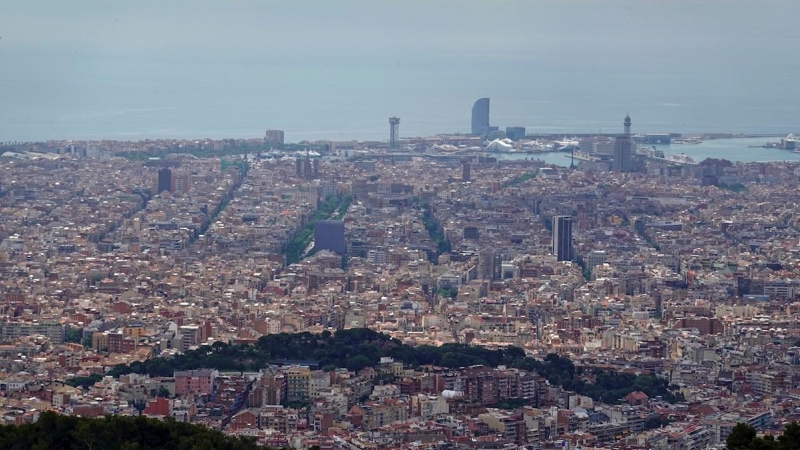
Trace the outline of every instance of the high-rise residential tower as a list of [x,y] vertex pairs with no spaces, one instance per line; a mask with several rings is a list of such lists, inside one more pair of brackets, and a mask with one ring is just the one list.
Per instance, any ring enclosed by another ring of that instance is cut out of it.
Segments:
[[171,182],[170,191],[174,194],[185,194],[189,192],[189,179],[188,174],[184,173],[180,174],[171,174]]
[[264,139],[266,143],[282,145],[284,144],[284,130],[266,130],[265,137]]

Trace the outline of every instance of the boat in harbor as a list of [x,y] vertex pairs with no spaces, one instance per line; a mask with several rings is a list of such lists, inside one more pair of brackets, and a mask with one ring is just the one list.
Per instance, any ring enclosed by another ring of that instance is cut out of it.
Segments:
[[790,134],[786,137],[781,139],[781,147],[786,150],[794,151],[795,152],[800,150],[800,139],[793,134]]
[[671,144],[688,145],[695,145],[700,144],[703,142],[700,138],[694,137],[689,137],[685,138],[674,138],[671,140]]
[[636,154],[646,157],[651,158],[660,159],[664,159],[665,155],[663,151],[653,146],[649,147],[638,147],[635,151]]
[[697,164],[695,160],[691,157],[683,153],[678,154],[672,154],[668,155],[664,158],[666,161],[674,163],[692,165]]
[[523,141],[521,144],[522,150],[526,152],[545,152],[553,150],[552,146],[545,142],[538,140],[533,140],[529,141]]
[[580,144],[579,140],[575,138],[567,139],[565,136],[564,139],[558,141],[554,141],[554,147],[559,151],[570,151],[579,148]]

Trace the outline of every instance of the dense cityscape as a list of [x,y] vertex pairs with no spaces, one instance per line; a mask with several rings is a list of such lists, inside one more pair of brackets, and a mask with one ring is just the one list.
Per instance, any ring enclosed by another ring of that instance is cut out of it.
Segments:
[[[800,416],[800,228],[796,194],[800,185],[800,162],[755,163],[667,156],[653,144],[679,146],[719,135],[633,134],[631,117],[624,117],[618,134],[564,136],[527,134],[524,127],[497,128],[489,124],[489,98],[474,103],[471,134],[403,138],[398,117],[389,118],[388,142],[328,141],[285,143],[282,130],[270,130],[259,140],[54,141],[0,145],[0,258],[2,293],[0,405],[4,425],[34,424],[48,411],[79,417],[140,416],[197,424],[270,447],[338,449],[723,449],[736,425],[745,424],[762,436],[777,436]],[[791,134],[768,146],[794,151],[798,140]],[[562,154],[564,164],[546,164],[536,154]]]

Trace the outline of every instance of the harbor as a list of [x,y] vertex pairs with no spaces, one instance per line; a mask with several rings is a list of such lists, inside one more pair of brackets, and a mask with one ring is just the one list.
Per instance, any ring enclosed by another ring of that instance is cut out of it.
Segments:
[[[672,145],[656,144],[651,146],[663,152],[665,156],[684,154],[692,158],[695,162],[699,163],[708,158],[719,159],[724,159],[734,162],[764,162],[781,161],[800,162],[800,154],[795,151],[772,147],[764,147],[764,145],[776,136],[770,137],[759,137],[708,139],[693,145]],[[533,155],[512,153],[491,154],[496,158],[505,160],[538,159],[550,164],[568,168],[570,164],[570,153],[558,152],[552,152]],[[576,151],[576,161],[581,161],[578,156],[580,152]]]
[[793,134],[790,134],[785,137],[781,138],[780,142],[768,142],[762,145],[750,145],[749,148],[774,148],[783,150],[787,150],[795,153],[800,152],[800,139]]

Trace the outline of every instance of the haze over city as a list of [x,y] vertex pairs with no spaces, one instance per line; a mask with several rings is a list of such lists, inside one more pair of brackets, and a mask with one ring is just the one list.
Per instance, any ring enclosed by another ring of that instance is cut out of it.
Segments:
[[468,111],[474,98],[492,97],[494,122],[546,133],[615,131],[626,111],[636,115],[640,132],[704,132],[785,133],[796,124],[800,99],[793,81],[800,77],[800,60],[794,57],[800,38],[785,19],[800,15],[800,6],[794,1],[770,1],[767,8],[754,1],[667,2],[585,1],[544,2],[532,1],[411,1],[157,2],[116,3],[39,1],[6,3],[0,7],[0,98],[9,106],[0,113],[0,135],[6,140],[192,138],[258,137],[264,127],[285,129],[289,141],[328,139],[385,139],[384,117],[402,116],[404,134],[411,136],[468,131]]

